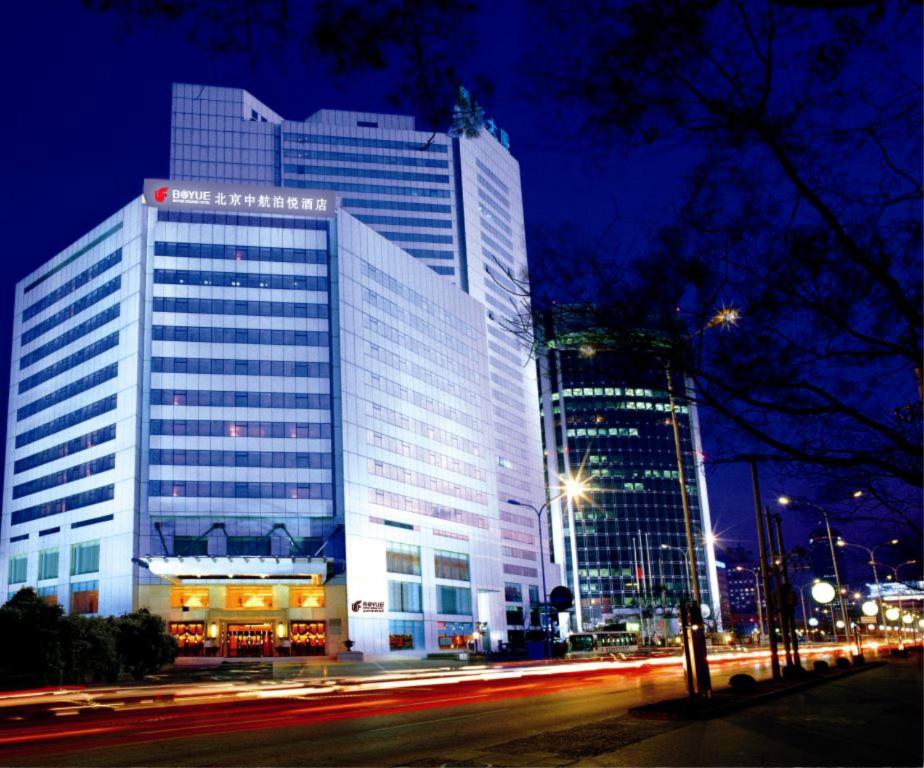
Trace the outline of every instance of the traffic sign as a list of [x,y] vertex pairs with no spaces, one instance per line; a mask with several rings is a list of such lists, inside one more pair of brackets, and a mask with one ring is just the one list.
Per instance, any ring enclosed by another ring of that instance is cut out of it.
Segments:
[[549,602],[554,609],[560,612],[566,611],[573,606],[573,594],[566,586],[558,586],[553,589],[549,595]]

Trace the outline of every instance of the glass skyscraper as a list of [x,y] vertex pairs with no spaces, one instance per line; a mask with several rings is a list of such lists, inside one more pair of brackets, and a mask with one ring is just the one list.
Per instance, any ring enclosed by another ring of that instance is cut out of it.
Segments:
[[507,640],[509,586],[533,597],[540,579],[535,524],[505,504],[510,497],[537,499],[543,492],[535,371],[523,366],[530,352],[501,326],[510,311],[502,280],[526,274],[518,164],[491,135],[463,141],[415,130],[412,117],[326,111],[290,124],[240,89],[174,86],[170,179],[146,181],[143,195],[100,224],[17,285],[0,556],[0,588],[6,596],[27,585],[75,612],[106,615],[145,606],[164,616],[186,653],[249,655],[337,653],[349,637],[367,655],[416,654],[467,647],[479,629],[492,646]]
[[[565,583],[576,596],[571,629],[584,631],[605,626],[618,629],[635,628],[652,638],[665,638],[677,631],[677,607],[684,594],[690,594],[691,585],[674,437],[664,369],[641,367],[633,354],[595,348],[598,336],[589,328],[577,328],[565,309],[546,314],[541,327],[539,360],[542,413],[550,497],[556,496],[563,478],[580,474],[590,479],[588,496],[568,503],[565,498],[553,502],[552,537],[555,560],[564,568]],[[715,618],[719,613],[709,511],[696,413],[683,397],[676,398],[686,485],[696,544],[701,600]],[[674,373],[674,391],[683,390],[683,377]]]

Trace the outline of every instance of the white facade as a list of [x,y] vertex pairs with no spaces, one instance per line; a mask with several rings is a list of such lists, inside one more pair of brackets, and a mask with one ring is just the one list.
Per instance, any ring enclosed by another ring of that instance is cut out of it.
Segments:
[[[454,139],[443,133],[417,129],[413,116],[321,110],[302,120],[286,120],[242,89],[180,84],[173,86],[171,177],[337,190],[342,208],[482,303],[487,329],[489,390],[493,419],[493,461],[497,474],[496,496],[502,521],[502,568],[512,596],[522,591],[524,600],[508,604],[528,617],[534,601],[525,595],[541,596],[542,568],[538,559],[538,525],[531,511],[508,504],[510,498],[539,507],[546,499],[536,377],[528,344],[512,332],[524,316],[522,295],[528,290],[527,258],[519,166],[515,158],[486,130],[476,139]],[[545,565],[548,590],[560,582],[560,569],[549,562],[548,537],[544,535]],[[543,532],[549,528],[543,515]]]
[[527,277],[518,163],[489,134],[469,141],[417,130],[411,117],[321,110],[303,122],[286,121],[241,90],[182,85],[174,87],[170,178],[214,184],[216,194],[247,184],[286,200],[313,188],[337,196],[337,216],[269,211],[246,215],[214,207],[172,211],[137,199],[17,285],[0,556],[0,595],[29,585],[80,613],[114,614],[145,606],[163,615],[189,646],[243,654],[285,645],[312,653],[337,653],[348,636],[368,655],[421,653],[509,641],[539,602],[543,566],[550,590],[560,579],[556,568],[540,564],[536,517],[506,502],[515,499],[538,506],[545,500],[535,374],[527,348],[505,327],[519,311],[506,290]]

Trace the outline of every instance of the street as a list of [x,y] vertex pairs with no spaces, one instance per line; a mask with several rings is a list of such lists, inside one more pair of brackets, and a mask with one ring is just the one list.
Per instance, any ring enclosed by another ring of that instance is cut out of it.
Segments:
[[[5,719],[0,734],[0,764],[7,765],[437,765],[450,762],[473,748],[498,750],[516,764],[518,755],[529,751],[534,737],[579,726],[593,728],[593,723],[622,716],[631,706],[684,694],[684,679],[677,665],[645,666],[595,663],[571,666],[570,670],[507,670],[491,674],[381,682],[375,679],[326,692],[315,683],[270,685],[255,693],[231,692],[192,698],[186,705],[146,698],[141,705],[118,712],[108,708],[69,707],[63,700],[49,718]],[[715,685],[723,686],[730,675],[742,671],[766,678],[769,664],[764,658],[756,660],[731,659],[712,665]],[[677,728],[681,724],[633,720],[618,743],[626,744]]]

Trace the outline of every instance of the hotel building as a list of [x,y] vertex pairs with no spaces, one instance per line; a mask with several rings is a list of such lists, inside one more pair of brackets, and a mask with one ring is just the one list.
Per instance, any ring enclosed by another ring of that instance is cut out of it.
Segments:
[[508,641],[508,597],[537,599],[540,570],[536,524],[506,503],[506,499],[540,500],[544,492],[535,375],[522,344],[501,325],[514,311],[504,286],[527,274],[517,161],[490,134],[463,140],[416,130],[410,117],[322,111],[303,121],[285,121],[242,90],[178,85],[173,94],[171,179],[146,181],[143,194],[17,284],[0,553],[3,595],[29,584],[74,612],[112,614],[146,606],[165,617],[187,652],[246,655],[338,653],[349,637],[366,655],[415,654]]

